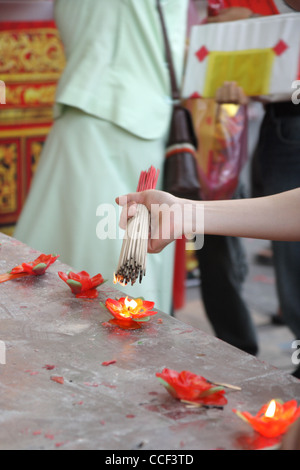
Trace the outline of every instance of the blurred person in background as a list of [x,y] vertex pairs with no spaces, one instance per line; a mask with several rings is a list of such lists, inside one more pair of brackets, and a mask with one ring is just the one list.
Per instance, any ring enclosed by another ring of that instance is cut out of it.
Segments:
[[[197,259],[200,272],[200,291],[207,317],[217,337],[226,342],[252,355],[256,355],[259,349],[256,329],[248,306],[243,295],[243,287],[248,271],[247,257],[242,240],[238,237],[209,234],[205,238],[205,243],[201,250],[195,250],[195,258]],[[202,14],[202,23],[207,23],[220,20],[224,10],[219,10],[219,16],[213,16],[217,13],[209,7],[209,2],[200,2],[205,11],[205,17],[202,11],[197,11]],[[248,101],[240,87],[235,86],[233,91],[238,99],[239,104],[247,105]],[[225,10],[229,16],[234,17],[238,14],[247,16],[248,10],[236,8]],[[237,198],[246,197],[244,185],[240,181],[233,197]],[[215,99],[217,103],[222,102],[223,95],[227,89],[226,84],[217,91]],[[199,22],[195,12],[194,25]],[[228,34],[230,34],[230,27],[228,23]],[[201,141],[199,137],[199,147],[201,147]],[[215,6],[219,2],[213,2]]]
[[[91,276],[100,273],[111,282],[120,256],[123,234],[116,233],[118,213],[111,219],[108,211],[115,208],[108,207],[119,193],[132,191],[137,187],[139,175],[152,165],[158,169],[162,169],[166,141],[172,109],[169,73],[166,63],[163,37],[157,9],[156,0],[108,0],[55,0],[55,19],[65,50],[67,64],[59,83],[56,96],[55,121],[46,143],[23,211],[18,222],[14,236],[39,251],[60,253],[60,259],[76,270],[87,270]],[[156,303],[156,308],[170,314],[172,303],[173,262],[173,247],[160,256],[147,258],[147,273],[141,285],[122,287],[122,291],[134,297],[141,296]],[[182,76],[187,24],[188,0],[169,0],[161,2],[170,39],[178,82]]]
[[[292,90],[290,95],[264,97],[265,114],[261,126],[259,138],[254,158],[256,166],[260,175],[263,195],[270,195],[294,189],[300,186],[300,105],[292,102]],[[274,265],[277,291],[284,323],[291,329],[296,338],[300,339],[300,241],[273,241],[272,246],[274,257]],[[209,19],[210,22],[229,21],[254,17],[253,13],[249,8],[232,8],[221,11],[217,16]],[[228,83],[221,89],[218,99],[220,103],[239,103],[242,96],[243,102],[247,99],[238,85]],[[274,0],[280,13],[300,12],[300,0]],[[300,377],[300,366],[294,372],[295,377]],[[300,31],[297,39],[299,41]]]

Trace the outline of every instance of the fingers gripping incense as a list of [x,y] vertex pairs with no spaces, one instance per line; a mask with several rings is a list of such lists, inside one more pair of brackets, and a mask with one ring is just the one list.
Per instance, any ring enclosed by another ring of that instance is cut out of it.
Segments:
[[[126,285],[129,283],[134,284],[138,279],[141,284],[143,278],[146,274],[146,266],[148,241],[150,221],[150,214],[146,206],[138,203],[136,213],[128,222],[122,245],[118,266],[115,275],[114,282]],[[156,170],[152,165],[149,170],[141,172],[137,188],[138,192],[150,189],[155,189],[159,174],[159,170]]]

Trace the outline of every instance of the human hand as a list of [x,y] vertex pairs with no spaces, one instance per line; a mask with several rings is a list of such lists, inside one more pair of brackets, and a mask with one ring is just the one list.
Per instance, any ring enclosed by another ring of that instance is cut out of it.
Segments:
[[138,203],[146,206],[150,213],[151,217],[151,224],[148,245],[148,253],[158,253],[163,250],[166,246],[177,238],[181,238],[184,233],[183,213],[185,206],[188,202],[187,200],[178,198],[166,192],[155,190],[148,190],[146,191],[133,193],[116,198],[116,203],[123,207],[120,218],[120,227],[125,230],[128,220],[135,215]]
[[249,99],[241,87],[236,84],[236,82],[224,82],[224,84],[217,90],[215,99],[218,104],[232,103],[242,105],[246,105],[249,103]]
[[247,19],[251,17],[252,17],[253,13],[251,9],[243,7],[231,7],[229,8],[221,9],[217,16],[209,16],[207,19],[207,23],[217,23]]

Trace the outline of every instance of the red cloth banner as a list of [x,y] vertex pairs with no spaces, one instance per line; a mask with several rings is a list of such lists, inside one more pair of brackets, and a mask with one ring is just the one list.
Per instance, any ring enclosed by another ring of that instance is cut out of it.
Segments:
[[226,8],[233,7],[243,7],[251,9],[255,14],[266,15],[270,15],[279,14],[279,12],[273,0],[224,0],[225,6]]

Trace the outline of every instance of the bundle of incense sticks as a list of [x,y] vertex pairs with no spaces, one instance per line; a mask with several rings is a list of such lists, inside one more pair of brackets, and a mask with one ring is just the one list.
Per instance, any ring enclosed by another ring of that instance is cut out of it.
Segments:
[[[118,265],[115,275],[114,283],[118,282],[123,285],[130,283],[132,285],[139,279],[140,284],[146,273],[147,250],[149,233],[150,218],[150,214],[146,206],[138,203],[136,213],[128,222],[124,237]],[[152,165],[149,170],[141,172],[137,188],[138,192],[150,189],[155,189],[159,174],[159,170],[156,170]]]

